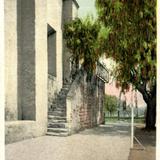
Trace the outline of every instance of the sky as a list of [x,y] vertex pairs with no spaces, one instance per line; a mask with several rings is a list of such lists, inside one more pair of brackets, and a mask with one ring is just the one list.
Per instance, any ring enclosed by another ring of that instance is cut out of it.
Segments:
[[[78,3],[80,7],[79,6],[78,16],[81,18],[83,18],[89,14],[93,14],[94,17],[96,17],[97,13],[96,15],[95,0],[77,0]],[[107,83],[105,89],[105,93],[109,95],[113,95],[117,97],[119,97],[119,95],[120,89],[117,89],[115,86],[115,82],[111,83]],[[137,93],[138,105],[140,107],[142,107],[146,106],[146,105],[141,94],[139,92]],[[103,61],[105,61],[106,67],[110,69],[113,67],[111,64],[114,64],[109,60],[110,61],[106,60],[103,56]],[[131,97],[132,93],[131,91],[127,93],[126,94],[127,104],[131,104]],[[124,96],[122,96],[122,99],[124,99]],[[134,94],[133,92],[133,96],[134,98]]]
[[95,18],[96,16],[96,11],[95,4],[95,0],[77,0],[78,3],[80,7],[78,13],[79,17],[83,18],[84,17],[91,13],[92,13]]
[[[107,82],[105,89],[105,93],[108,95],[112,95],[118,97],[119,97],[120,89],[117,89],[115,86],[115,82],[111,83],[112,84],[108,83]],[[133,104],[135,107],[135,101],[134,96],[135,98],[135,94],[134,90],[132,93],[131,91],[131,90],[125,94],[126,98],[127,105],[131,105],[132,102],[131,97],[133,97]],[[146,107],[146,104],[143,99],[142,95],[138,92],[137,93],[137,103],[138,107]],[[122,94],[121,100],[125,100],[124,94],[123,96]]]

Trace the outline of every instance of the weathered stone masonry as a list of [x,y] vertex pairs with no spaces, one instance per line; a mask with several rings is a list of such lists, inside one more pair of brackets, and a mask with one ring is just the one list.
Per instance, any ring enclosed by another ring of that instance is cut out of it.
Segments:
[[77,76],[77,77],[73,83],[67,96],[67,121],[69,125],[69,129],[70,133],[73,133],[86,128],[90,128],[97,125],[102,123],[103,121],[103,103],[102,99],[104,98],[104,87],[105,83],[96,76],[94,76],[91,82],[86,82],[86,75],[82,73]]

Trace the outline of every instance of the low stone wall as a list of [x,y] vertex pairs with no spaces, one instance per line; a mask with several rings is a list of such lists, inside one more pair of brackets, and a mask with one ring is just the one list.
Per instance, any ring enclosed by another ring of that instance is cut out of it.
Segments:
[[44,135],[46,134],[47,126],[46,128],[47,124],[44,122],[45,123],[33,121],[9,121],[11,122],[6,122],[5,125],[5,142],[6,144],[15,142],[26,139],[31,138],[32,138]]
[[[102,81],[103,86],[101,86],[101,89],[99,85],[98,85],[100,80],[96,77],[93,77],[93,78],[91,82],[86,82],[86,75],[83,75],[81,72],[81,75],[80,73],[72,84],[69,92],[67,96],[67,120],[69,128],[69,131],[71,134],[77,132],[86,128],[90,128],[102,123],[103,117],[103,96],[104,92],[102,92],[104,89],[104,84]],[[101,93],[101,94],[99,93],[100,91]]]

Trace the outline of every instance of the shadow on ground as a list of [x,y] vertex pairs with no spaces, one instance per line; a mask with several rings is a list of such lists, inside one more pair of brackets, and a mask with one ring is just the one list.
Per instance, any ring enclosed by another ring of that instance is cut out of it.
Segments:
[[136,137],[144,147],[146,149],[142,150],[139,148],[143,148],[135,141],[134,142],[134,147],[130,152],[129,160],[155,160],[156,150],[156,131],[147,131],[143,129],[145,127],[136,127],[135,130],[135,135]]
[[137,127],[135,128],[136,132],[135,130],[136,139],[137,137],[139,141],[146,147],[151,146],[155,147],[156,145],[156,131],[147,131],[142,128]]
[[118,136],[116,135],[121,136],[129,136],[130,134],[130,127],[129,125],[115,124],[107,124],[103,125],[98,126],[100,127],[91,128],[93,129],[88,129],[84,131],[80,132],[80,134],[85,135],[92,135],[107,136]]

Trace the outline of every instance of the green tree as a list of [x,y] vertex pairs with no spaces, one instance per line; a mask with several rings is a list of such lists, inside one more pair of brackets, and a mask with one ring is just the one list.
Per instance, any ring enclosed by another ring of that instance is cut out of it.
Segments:
[[96,4],[98,15],[100,21],[105,27],[110,29],[110,33],[105,42],[103,47],[107,57],[112,57],[116,61],[117,65],[116,69],[114,73],[117,81],[117,86],[121,86],[123,90],[127,90],[129,87],[131,85],[140,92],[143,96],[143,98],[147,105],[146,124],[146,129],[154,129],[156,120],[156,0],[129,0],[131,1],[123,0],[96,0]]
[[84,69],[87,73],[88,80],[89,79],[90,79],[94,72],[96,68],[96,63],[99,58],[103,52],[102,51],[100,40],[103,44],[104,40],[102,39],[108,36],[106,35],[110,32],[109,31],[104,28],[100,27],[100,24],[95,20],[88,16],[87,18],[83,19],[77,18],[74,20],[64,25],[64,38],[66,41],[66,45],[72,55],[73,60],[76,64],[76,68],[78,68],[79,61],[82,60]]
[[110,116],[117,111],[117,109],[118,105],[117,107],[118,102],[118,98],[116,96],[106,95],[105,96],[105,106],[104,104],[105,108],[105,112],[106,111],[110,113]]

